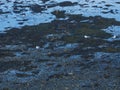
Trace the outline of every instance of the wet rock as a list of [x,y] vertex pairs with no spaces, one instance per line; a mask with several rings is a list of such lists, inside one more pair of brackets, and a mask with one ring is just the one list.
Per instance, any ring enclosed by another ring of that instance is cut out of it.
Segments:
[[7,14],[11,12],[5,12],[0,9],[0,14]]
[[104,73],[104,78],[110,78],[110,74],[106,73],[105,75]]
[[6,45],[5,48],[11,50],[26,50],[27,46],[26,48],[26,45]]
[[35,65],[27,65],[25,66],[19,70],[23,71],[31,71],[37,68],[37,66]]
[[90,83],[88,82],[89,83],[84,83],[83,82],[82,87],[90,87],[88,88],[92,87]]
[[43,9],[44,11],[44,8],[37,4],[33,5],[31,5],[30,9],[35,13],[40,13]]
[[48,77],[47,81],[54,78],[59,78],[57,79],[62,78],[65,76],[68,76],[68,74],[59,72],[60,73],[54,73],[48,76]]
[[37,70],[32,71],[33,74],[37,74],[41,71]]
[[42,0],[43,2],[44,3],[50,0]]
[[16,76],[19,77],[28,77],[32,75],[33,74],[23,73],[16,73]]
[[62,50],[65,52],[67,51],[71,51],[80,46],[79,45],[78,43],[73,43],[71,44],[69,43],[67,44],[66,45],[55,48],[56,52],[58,49],[59,51]]
[[73,3],[69,1],[65,1],[60,3],[59,2],[59,6],[63,6],[61,7],[66,6],[73,6],[78,3],[76,2]]
[[11,90],[9,88],[5,87],[1,90]]
[[51,41],[59,40],[62,39],[63,35],[64,36],[66,35],[63,33],[61,34],[50,34],[46,36],[46,40],[47,39]]
[[57,63],[55,63],[54,66],[56,68],[62,67],[62,65]]
[[7,56],[14,57],[15,56],[14,53],[8,50],[0,50],[0,58],[7,57]]
[[0,69],[1,67],[0,72],[8,71],[6,70],[13,69],[18,69],[19,70],[22,66],[30,64],[31,61],[0,61]]
[[47,62],[52,60],[48,59],[38,59],[37,62],[41,62],[42,63],[43,62]]
[[57,17],[55,18],[65,18],[65,11],[61,11],[58,10],[54,11],[51,13]]

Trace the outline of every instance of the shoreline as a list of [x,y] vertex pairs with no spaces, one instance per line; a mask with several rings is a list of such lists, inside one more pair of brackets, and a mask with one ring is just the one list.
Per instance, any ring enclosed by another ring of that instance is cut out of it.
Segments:
[[[34,26],[26,26],[21,29],[13,29],[8,31],[4,35],[0,33],[0,89],[14,90],[71,90],[80,90],[78,89],[86,90],[91,89],[100,90],[107,90],[105,89],[114,90],[112,89],[119,90],[119,82],[120,76],[119,72],[120,68],[120,40],[107,41],[106,39],[112,37],[112,35],[102,30],[100,30],[116,24],[119,27],[120,23],[112,19],[107,19],[100,17],[92,17],[88,18],[77,15],[70,15],[68,20],[57,20],[50,23],[47,23]],[[79,22],[84,20],[85,22]],[[85,20],[90,20],[86,21]]]

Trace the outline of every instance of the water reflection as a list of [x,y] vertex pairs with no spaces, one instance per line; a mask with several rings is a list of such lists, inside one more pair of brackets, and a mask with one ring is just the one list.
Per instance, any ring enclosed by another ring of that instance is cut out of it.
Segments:
[[[0,3],[0,31],[9,30],[10,28],[17,27],[17,28],[20,27],[27,25],[36,25],[40,23],[43,23],[50,22],[56,18],[53,14],[51,14],[53,11],[58,10],[66,11],[66,13],[73,14],[81,14],[85,16],[97,16],[99,15],[106,18],[114,18],[119,21],[120,21],[120,16],[119,18],[120,12],[120,10],[118,8],[120,7],[119,0],[104,0],[106,1],[98,0],[97,1],[91,0],[93,1],[85,0],[54,0],[54,3],[53,0],[46,0],[48,1],[40,0],[11,0],[13,1],[6,0],[2,0]],[[72,6],[68,6],[67,4],[70,4],[70,2]],[[69,1],[69,3],[67,2],[65,1]],[[73,3],[76,2],[78,3]],[[61,5],[63,6],[60,6]]]
[[103,29],[103,30],[108,33],[112,34],[112,37],[107,40],[111,41],[116,40],[120,40],[120,26],[116,26],[112,25],[112,26],[107,27],[109,28]]

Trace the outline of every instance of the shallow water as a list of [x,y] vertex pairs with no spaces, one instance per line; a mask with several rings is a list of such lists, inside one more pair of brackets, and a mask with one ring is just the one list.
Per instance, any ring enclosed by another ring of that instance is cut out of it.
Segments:
[[107,40],[111,41],[116,40],[120,40],[120,26],[116,26],[112,25],[112,26],[107,27],[109,28],[103,29],[103,30],[108,33],[112,34],[112,37]]
[[[106,1],[100,0],[49,0],[45,2],[44,2],[41,0],[1,0],[0,3],[0,32],[2,32],[6,30],[8,30],[12,28],[18,28],[22,27],[26,25],[30,26],[32,25],[36,25],[40,23],[42,23],[51,22],[51,21],[56,19],[55,15],[52,14],[52,12],[56,10],[60,10],[62,11],[64,10],[66,14],[82,14],[82,15],[87,17],[92,16],[101,16],[107,18],[113,18],[118,21],[120,21],[120,8],[119,10],[120,5],[120,1],[118,0],[104,0]],[[73,3],[76,2],[78,3],[71,5],[73,6],[61,6],[58,4],[66,1],[69,1]],[[35,8],[42,9],[36,11]],[[64,20],[66,18],[65,16]],[[51,6],[53,7],[50,7]]]

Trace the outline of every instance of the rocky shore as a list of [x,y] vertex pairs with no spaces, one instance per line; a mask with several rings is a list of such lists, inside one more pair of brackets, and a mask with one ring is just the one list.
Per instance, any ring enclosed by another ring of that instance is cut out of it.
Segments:
[[[120,23],[112,19],[107,19],[100,17],[92,17],[88,18],[78,15],[70,15],[68,20],[56,20],[50,23],[46,23],[34,26],[26,26],[20,29],[15,28],[0,34],[0,86],[1,90],[89,90],[119,90],[120,86],[120,80],[119,82],[120,76],[120,41],[118,40],[109,41],[108,38],[114,37],[111,34],[107,33],[102,29],[114,24],[115,25],[120,25]],[[86,19],[90,21],[86,22],[78,22],[81,21],[85,21]]]
[[[95,1],[83,0],[79,1],[75,0],[62,0],[57,2],[50,0],[35,0],[35,5],[33,2],[34,0],[31,1],[27,0],[11,1],[7,0],[5,1],[0,1],[0,63],[0,90],[120,90],[120,22],[118,17],[120,13],[118,9],[120,2],[117,2],[117,0],[108,2],[108,0],[104,1]],[[6,7],[8,3],[11,7]],[[86,12],[89,16],[86,16]],[[102,5],[103,7],[99,6]]]

